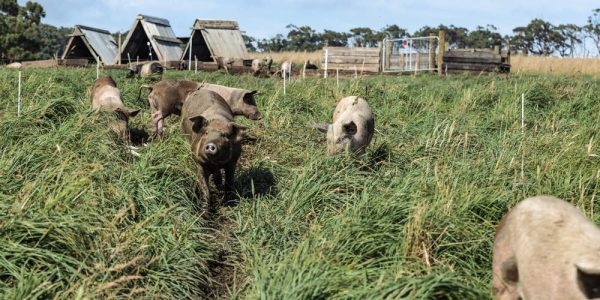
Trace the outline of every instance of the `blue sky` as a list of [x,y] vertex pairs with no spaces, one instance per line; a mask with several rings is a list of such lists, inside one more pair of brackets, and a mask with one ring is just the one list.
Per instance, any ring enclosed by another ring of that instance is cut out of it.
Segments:
[[[184,0],[180,1],[166,0],[36,0],[44,7],[47,14],[43,21],[49,24],[60,26],[86,25],[105,29],[112,32],[129,29],[138,13],[167,18],[178,36],[188,36],[194,19],[233,19],[238,21],[242,30],[255,37],[267,38],[279,33],[287,32],[285,26],[289,24],[308,25],[319,31],[326,28],[338,31],[346,31],[354,27],[364,26],[379,29],[388,24],[396,24],[412,32],[425,25],[451,24],[472,29],[479,25],[494,24],[502,34],[509,34],[514,27],[525,25],[533,18],[541,18],[554,24],[569,23],[583,24],[594,8],[600,8],[600,2],[587,0],[553,1],[531,0],[478,1],[472,0],[437,1],[431,0],[348,0],[344,1],[324,0],[256,0],[252,1],[232,0]],[[22,5],[27,1],[19,0]]]

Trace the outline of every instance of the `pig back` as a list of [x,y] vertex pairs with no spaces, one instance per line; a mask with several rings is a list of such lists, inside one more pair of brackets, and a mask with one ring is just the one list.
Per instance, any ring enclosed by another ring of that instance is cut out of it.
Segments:
[[116,86],[116,84],[112,78],[108,77],[103,77],[96,80],[92,88],[91,99],[92,97],[92,108],[97,109],[104,108],[113,110],[117,108],[123,108],[124,106],[119,89]]
[[233,122],[233,114],[229,106],[221,96],[215,92],[203,89],[199,89],[187,95],[182,108],[182,126],[184,133],[191,135],[193,134],[192,127],[192,123],[189,119],[196,116],[203,116],[207,121],[218,119],[229,122]]
[[365,146],[369,144],[372,138],[374,130],[374,116],[366,100],[356,96],[349,96],[340,100],[334,112],[333,121],[334,124],[341,122],[346,123],[352,121],[357,125],[357,131],[354,137],[358,145],[359,146]]

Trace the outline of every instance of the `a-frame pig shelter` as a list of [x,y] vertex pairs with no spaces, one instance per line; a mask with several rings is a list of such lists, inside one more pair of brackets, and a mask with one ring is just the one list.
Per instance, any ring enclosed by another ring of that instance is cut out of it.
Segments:
[[177,38],[172,29],[168,20],[160,18],[143,15],[138,15],[125,40],[122,46],[120,54],[121,62],[126,63],[130,58],[132,62],[138,59],[143,61],[148,60],[157,60],[163,62],[179,61],[182,54],[181,46],[182,42]]
[[216,57],[223,57],[237,59],[243,59],[247,57],[247,51],[237,22],[226,20],[201,20],[197,19],[194,24],[190,38],[181,56],[181,60],[188,60],[191,46],[191,60],[197,59],[202,62],[216,62]]
[[118,53],[118,47],[109,31],[81,25],[75,25],[74,30],[70,37],[63,54],[62,59],[87,59],[98,64],[109,65],[115,64],[114,63]]

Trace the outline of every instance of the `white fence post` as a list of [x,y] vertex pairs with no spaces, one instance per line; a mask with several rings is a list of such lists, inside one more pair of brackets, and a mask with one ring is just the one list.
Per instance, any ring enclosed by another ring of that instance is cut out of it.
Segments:
[[198,56],[194,55],[195,63],[195,73],[197,73],[198,66],[198,62],[197,57]]
[[327,78],[328,68],[328,50],[326,47],[325,52],[325,56],[324,73],[324,78]]
[[524,93],[522,93],[521,110],[521,122],[522,135],[524,132]]
[[18,75],[18,117],[20,117],[21,103],[21,82],[22,72],[23,71],[19,70]]
[[283,92],[285,96],[286,94],[286,73],[287,73],[285,69],[283,71]]

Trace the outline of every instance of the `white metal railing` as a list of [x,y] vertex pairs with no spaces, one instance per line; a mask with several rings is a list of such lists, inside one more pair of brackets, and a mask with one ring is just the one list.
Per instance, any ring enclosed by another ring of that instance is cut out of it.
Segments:
[[406,72],[429,71],[436,70],[435,64],[435,60],[439,47],[439,38],[436,36],[428,37],[403,38],[399,39],[383,39],[383,45],[381,63],[381,68],[382,72]]

